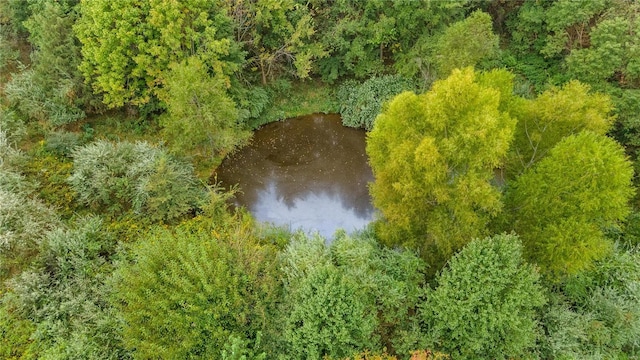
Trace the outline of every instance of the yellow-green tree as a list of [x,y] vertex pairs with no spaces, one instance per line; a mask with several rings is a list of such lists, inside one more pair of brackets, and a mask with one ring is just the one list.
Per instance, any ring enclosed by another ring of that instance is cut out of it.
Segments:
[[554,277],[577,273],[607,254],[613,244],[603,236],[602,228],[615,225],[626,217],[629,211],[629,200],[633,193],[631,182],[633,171],[630,163],[625,157],[623,148],[613,140],[602,135],[584,131],[579,134],[570,136],[561,141],[534,167],[519,177],[508,190],[506,200],[511,218],[509,222],[512,227],[521,237],[525,246],[525,253],[530,260],[537,262],[545,273]]
[[404,245],[417,249],[436,267],[473,238],[485,235],[487,222],[501,210],[502,205],[500,191],[491,184],[495,168],[499,167],[509,147],[516,122],[503,110],[506,98],[511,96],[503,86],[511,81],[511,75],[503,70],[480,75],[470,68],[455,70],[449,78],[436,82],[430,91],[422,95],[406,92],[399,95],[383,110],[368,138],[367,150],[376,181],[370,187],[375,206],[382,212],[383,219],[377,223],[377,229],[384,242],[393,245]]
[[613,124],[613,118],[610,114],[612,107],[610,98],[604,94],[594,93],[589,93],[590,87],[577,81],[572,81],[559,88],[554,88],[544,92],[534,100],[519,100],[510,110],[510,114],[518,119],[512,147],[510,151],[507,169],[509,174],[513,176],[518,175],[535,164],[548,154],[551,149],[561,140],[567,136],[578,133],[583,130],[588,130],[598,134],[606,134]]

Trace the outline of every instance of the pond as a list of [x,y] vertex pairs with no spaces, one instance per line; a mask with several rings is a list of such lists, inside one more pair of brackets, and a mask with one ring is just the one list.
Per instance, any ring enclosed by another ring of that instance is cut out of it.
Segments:
[[255,132],[251,143],[223,161],[214,174],[222,187],[238,184],[240,190],[235,199],[235,205],[246,207],[258,221],[287,226],[292,230],[300,229],[309,233],[317,231],[326,238],[330,238],[338,228],[349,232],[363,228],[372,220],[374,211],[368,192],[368,183],[373,181],[372,171],[368,164],[365,149],[365,131],[342,126],[340,116],[335,114],[314,114],[265,125]]

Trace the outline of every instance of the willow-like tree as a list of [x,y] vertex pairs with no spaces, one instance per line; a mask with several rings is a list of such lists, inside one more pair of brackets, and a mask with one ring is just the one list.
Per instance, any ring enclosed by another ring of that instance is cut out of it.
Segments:
[[377,224],[379,234],[387,244],[408,246],[417,249],[434,265],[439,264],[473,238],[486,234],[486,223],[502,209],[501,194],[491,183],[494,176],[494,168],[499,167],[512,139],[515,122],[502,108],[510,94],[504,84],[510,84],[511,76],[506,70],[477,75],[470,67],[463,70],[455,70],[448,79],[436,82],[430,91],[422,95],[406,92],[399,95],[383,110],[368,138],[367,150],[375,177],[371,190],[375,205],[385,218]]
[[556,277],[576,273],[607,254],[613,244],[603,236],[602,228],[615,225],[629,214],[628,201],[633,193],[631,182],[633,172],[630,162],[626,160],[623,148],[613,140],[602,135],[586,131],[579,134],[570,136],[559,142],[536,166],[519,177],[508,191],[506,199],[513,228],[521,237],[525,246],[525,253],[529,259],[538,263],[546,274]]
[[507,168],[509,175],[516,176],[530,168],[547,155],[552,148],[565,137],[587,130],[602,135],[607,134],[613,123],[613,117],[609,115],[613,108],[609,96],[597,93],[590,93],[590,87],[577,81],[572,81],[559,88],[554,88],[546,91],[533,100],[519,100],[510,109],[510,114],[518,119],[512,147],[510,151]]

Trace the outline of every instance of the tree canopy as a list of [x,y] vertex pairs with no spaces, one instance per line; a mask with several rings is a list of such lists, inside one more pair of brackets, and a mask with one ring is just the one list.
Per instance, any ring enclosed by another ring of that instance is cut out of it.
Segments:
[[619,224],[629,213],[629,200],[633,194],[631,183],[633,171],[620,145],[605,136],[586,131],[562,139],[536,166],[519,177],[508,190],[506,200],[512,228],[522,237],[527,257],[540,265],[543,271],[554,276],[576,273],[588,267],[592,262],[605,256],[611,249],[612,243],[603,237],[602,228]]
[[494,168],[499,167],[509,147],[516,121],[500,108],[501,95],[498,78],[511,82],[507,72],[496,72],[490,76],[476,73],[470,68],[454,71],[447,79],[436,82],[431,90],[421,95],[405,92],[394,98],[382,112],[368,138],[367,151],[376,180],[371,186],[373,202],[385,218],[377,224],[381,237],[389,244],[410,246],[431,257],[439,264],[473,238],[485,235],[488,221],[500,211],[502,206],[500,192],[490,183],[494,177]]

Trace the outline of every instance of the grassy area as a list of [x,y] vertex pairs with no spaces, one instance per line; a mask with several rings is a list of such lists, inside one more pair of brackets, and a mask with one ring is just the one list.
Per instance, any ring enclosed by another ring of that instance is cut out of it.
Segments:
[[161,139],[159,135],[160,129],[155,118],[146,118],[135,116],[130,116],[122,111],[112,111],[101,115],[91,116],[84,120],[72,124],[71,131],[82,132],[86,136],[98,139],[104,139],[112,141],[128,141],[132,142],[139,141],[147,141],[151,143],[158,143]]
[[265,124],[272,122],[314,113],[334,113],[338,112],[339,106],[336,96],[336,86],[327,84],[317,80],[309,80],[291,83],[289,82],[282,82],[272,85],[272,90],[275,95],[272,103],[266,111],[254,121],[249,124],[252,128],[257,128]]

